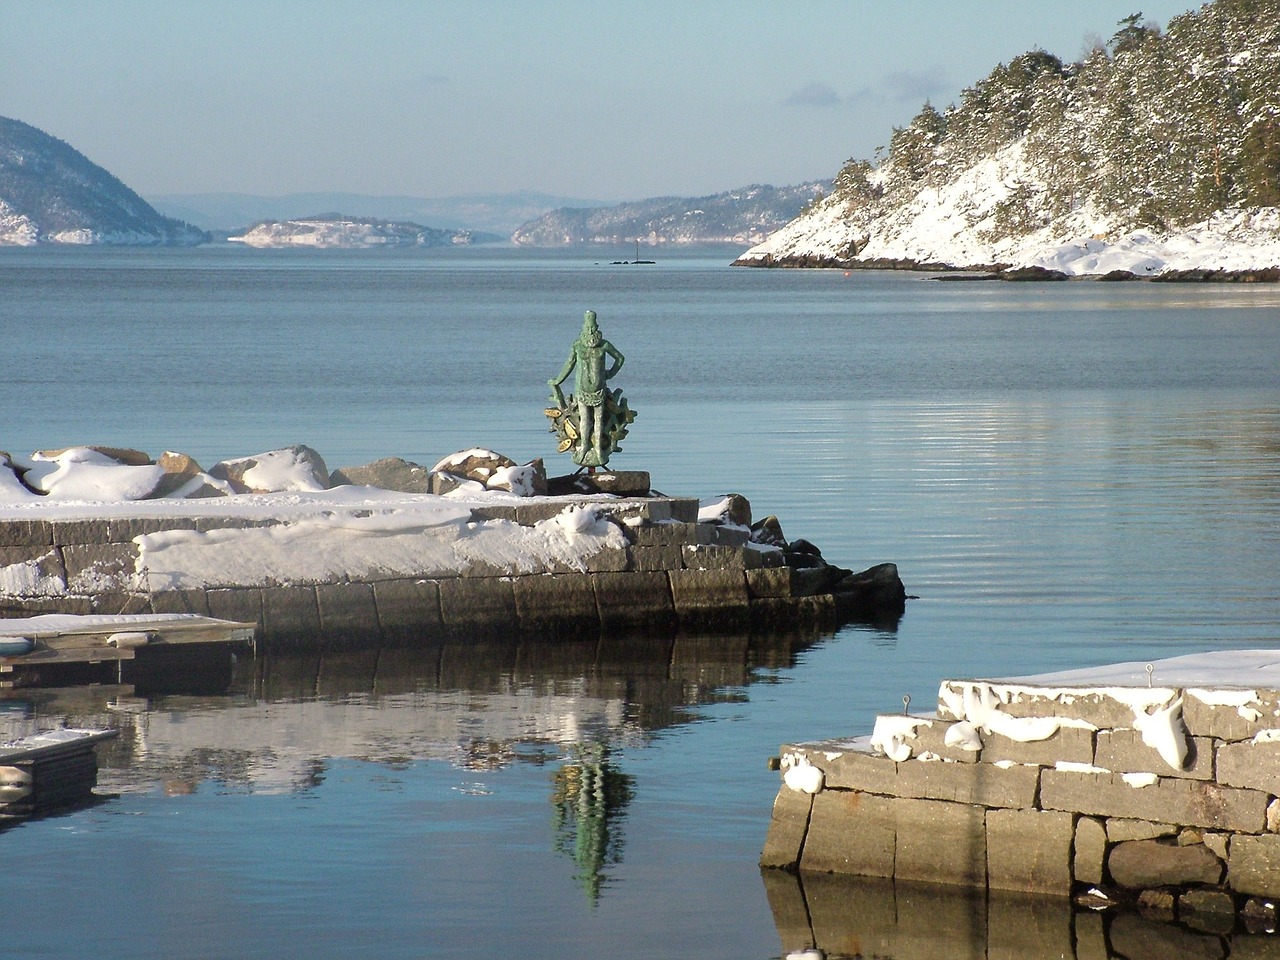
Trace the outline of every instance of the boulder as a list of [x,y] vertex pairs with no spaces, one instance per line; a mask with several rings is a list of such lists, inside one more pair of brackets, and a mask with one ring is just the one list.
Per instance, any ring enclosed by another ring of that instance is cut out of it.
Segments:
[[388,490],[409,493],[431,493],[431,472],[422,465],[390,456],[365,465],[339,468],[329,476],[330,487],[345,485],[368,486]]
[[477,481],[486,485],[497,470],[516,466],[515,461],[494,451],[483,448],[473,448],[449,455],[441,460],[431,468],[431,473],[444,473]]
[[522,466],[513,465],[496,469],[485,483],[488,489],[505,491],[520,496],[546,496],[549,489],[544,462],[540,458]]
[[836,598],[838,609],[847,616],[902,614],[905,610],[906,593],[895,563],[882,563],[857,573],[849,573],[831,587],[831,591]]
[[149,498],[170,497],[204,472],[198,463],[192,458],[185,454],[166,451],[157,461],[157,465],[163,469],[164,473]]
[[320,454],[306,445],[295,445],[290,447],[261,453],[253,456],[220,462],[210,469],[209,475],[218,480],[227,481],[237,493],[262,493],[292,491],[318,492],[329,488],[329,472]]
[[54,460],[67,453],[74,450],[90,450],[116,461],[122,465],[135,466],[145,466],[153,463],[149,455],[144,452],[128,448],[117,448],[104,446],[84,445],[37,452],[40,457],[49,460]]
[[700,501],[699,522],[707,522],[724,525],[729,524],[750,528],[752,524],[751,504],[747,498],[738,494],[730,493],[719,497]]
[[788,546],[780,522],[776,516],[771,515],[751,525],[751,541],[760,544],[779,547],[784,549]]
[[1194,884],[1218,884],[1223,877],[1224,863],[1203,844],[1179,846],[1174,842],[1153,839],[1122,842],[1116,845],[1108,856],[1107,865],[1114,882],[1122,888],[1137,889]]
[[1038,266],[1027,266],[1016,268],[1012,268],[1001,271],[999,275],[1001,280],[1010,281],[1060,281],[1068,279],[1068,275],[1062,271],[1054,270]]

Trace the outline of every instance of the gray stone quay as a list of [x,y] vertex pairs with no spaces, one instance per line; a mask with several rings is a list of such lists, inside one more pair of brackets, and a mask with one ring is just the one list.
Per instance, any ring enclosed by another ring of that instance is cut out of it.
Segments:
[[257,624],[262,649],[331,648],[381,642],[410,642],[506,631],[553,637],[603,629],[664,632],[687,627],[718,632],[799,628],[829,629],[851,618],[901,614],[905,593],[893,564],[881,564],[858,575],[805,556],[805,569],[793,566],[786,550],[752,541],[752,529],[736,522],[699,522],[699,500],[679,496],[535,496],[471,506],[470,527],[495,534],[529,528],[587,504],[621,532],[612,545],[571,564],[549,562],[542,567],[474,561],[462,568],[397,570],[391,573],[335,573],[323,578],[264,583],[211,582],[195,587],[174,587],[145,577],[139,546],[159,534],[285,528],[296,520],[199,513],[188,504],[170,516],[155,513],[155,504],[131,514],[127,502],[106,518],[0,519],[0,617],[27,617],[45,613],[84,614],[192,613]]
[[[1054,681],[942,681],[937,712],[927,715],[882,715],[870,737],[786,744],[771,764],[783,772],[760,865],[810,876],[833,874],[949,885],[986,891],[1073,897],[1078,904],[1107,907],[1128,903],[1149,911],[1155,904],[1179,922],[1226,910],[1228,927],[1280,898],[1280,687],[1275,673],[1241,682],[1216,669],[1214,682],[1155,685],[1147,681],[1062,684]],[[1201,664],[1231,664],[1242,652],[1197,655]],[[1274,650],[1244,654],[1280,662]]]

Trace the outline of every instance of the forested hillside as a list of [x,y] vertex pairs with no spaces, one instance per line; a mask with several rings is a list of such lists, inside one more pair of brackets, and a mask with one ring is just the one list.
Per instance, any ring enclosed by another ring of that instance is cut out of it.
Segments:
[[1115,242],[1143,230],[1150,241],[1190,230],[1210,242],[1230,240],[1229,233],[1267,245],[1280,229],[1280,0],[1219,0],[1159,28],[1136,14],[1121,21],[1109,42],[1072,64],[1040,49],[1021,55],[966,89],[957,103],[940,111],[928,102],[906,126],[895,129],[881,163],[852,159],[839,171],[831,198],[743,257],[746,262],[884,260],[946,263],[957,266],[1053,261],[1056,245]]

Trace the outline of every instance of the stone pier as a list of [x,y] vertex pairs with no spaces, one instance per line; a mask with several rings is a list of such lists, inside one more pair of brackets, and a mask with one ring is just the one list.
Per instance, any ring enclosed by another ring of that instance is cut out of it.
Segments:
[[762,866],[809,874],[837,874],[1076,898],[1076,903],[1101,908],[1127,902],[1183,923],[1233,926],[1238,914],[1275,915],[1271,900],[1280,896],[1280,686],[1276,651],[1244,651],[1104,668],[1098,679],[1046,677],[1015,681],[943,681],[935,714],[881,716],[870,737],[783,745],[778,763],[783,775],[761,861]]
[[[258,625],[266,650],[408,642],[508,631],[551,637],[603,630],[667,632],[683,627],[722,632],[834,626],[848,619],[901,615],[905,595],[893,564],[882,564],[858,575],[806,557],[798,567],[783,549],[752,542],[750,528],[731,522],[699,522],[699,500],[673,497],[533,497],[472,505],[469,522],[414,532],[424,538],[488,537],[490,542],[535,536],[530,530],[571,510],[589,508],[610,525],[609,544],[585,556],[531,566],[526,557],[506,563],[472,558],[446,566],[391,564],[372,572],[343,570],[320,577],[284,574],[240,582],[225,574],[193,586],[172,586],[148,571],[145,548],[170,536],[207,535],[212,542],[252,531],[269,538],[315,518],[235,516],[225,505],[230,500],[186,501],[169,515],[158,514],[157,502],[119,504],[106,515],[75,517],[0,519],[0,617],[26,617],[44,613],[97,614],[194,613]],[[341,520],[358,533],[369,511],[352,510]]]

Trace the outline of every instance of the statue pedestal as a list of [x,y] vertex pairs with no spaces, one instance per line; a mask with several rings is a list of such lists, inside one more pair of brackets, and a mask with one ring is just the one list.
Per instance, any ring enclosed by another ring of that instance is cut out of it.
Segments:
[[548,494],[553,495],[562,495],[576,493],[602,493],[623,496],[646,496],[650,494],[650,474],[646,471],[612,471],[600,470],[593,474],[584,473],[566,476],[548,478]]

